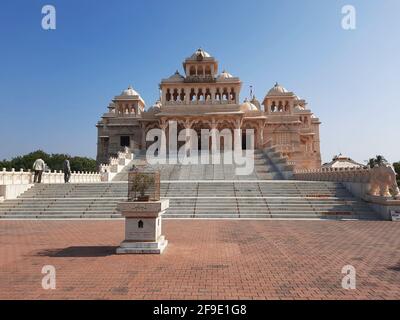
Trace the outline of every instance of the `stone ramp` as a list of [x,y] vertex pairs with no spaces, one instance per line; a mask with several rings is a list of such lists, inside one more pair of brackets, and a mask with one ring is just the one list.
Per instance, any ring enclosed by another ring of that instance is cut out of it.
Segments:
[[[339,183],[327,182],[248,180],[221,180],[207,181],[177,180],[175,181],[162,181],[161,186],[161,196],[170,198],[170,207],[166,213],[164,218],[185,219],[191,218],[204,219],[340,219],[378,220],[379,218],[366,203],[354,197]],[[69,184],[40,184],[36,185],[14,200],[8,200],[0,204],[0,218],[13,219],[43,219],[121,218],[116,209],[117,203],[126,200],[127,194],[127,182],[115,183]]]

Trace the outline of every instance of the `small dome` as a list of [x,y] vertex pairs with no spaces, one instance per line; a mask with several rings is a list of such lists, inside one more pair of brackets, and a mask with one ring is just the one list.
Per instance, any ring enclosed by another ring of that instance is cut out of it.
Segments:
[[233,76],[229,73],[224,70],[218,77],[218,80],[222,80],[230,78],[233,78]]
[[254,105],[259,109],[261,109],[261,105],[259,101],[256,99],[255,95],[253,95],[252,100],[250,102]]
[[148,110],[148,112],[159,112],[161,108],[162,105],[160,100],[157,100]]
[[240,107],[240,110],[243,111],[258,111],[258,108],[254,104],[250,102],[246,99],[245,99],[243,103]]
[[184,78],[185,77],[181,75],[178,70],[173,74],[173,75],[168,78],[171,80],[183,80]]
[[288,93],[288,92],[284,87],[280,85],[276,82],[276,83],[273,88],[270,89],[267,95],[278,95],[286,93]]
[[301,111],[305,110],[305,108],[298,104],[298,106],[297,104],[294,108],[295,111]]
[[139,94],[131,87],[133,86],[129,86],[127,89],[122,91],[121,96],[139,96]]
[[193,59],[204,58],[208,58],[212,56],[201,48],[200,48],[189,58]]
[[159,101],[158,99],[152,107],[157,108],[159,108],[160,109],[162,104],[161,103],[160,99]]

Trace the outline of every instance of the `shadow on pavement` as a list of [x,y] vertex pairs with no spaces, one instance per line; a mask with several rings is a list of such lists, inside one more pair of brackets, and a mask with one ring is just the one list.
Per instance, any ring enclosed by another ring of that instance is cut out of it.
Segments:
[[106,256],[115,255],[117,247],[115,246],[76,246],[74,247],[70,247],[59,249],[52,249],[40,251],[36,255],[42,256],[53,257],[102,257]]

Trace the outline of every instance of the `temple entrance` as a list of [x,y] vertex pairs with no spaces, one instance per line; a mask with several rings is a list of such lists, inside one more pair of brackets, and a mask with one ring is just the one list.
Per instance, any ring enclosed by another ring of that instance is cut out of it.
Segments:
[[242,150],[247,150],[247,142],[246,133],[244,132],[242,132]]
[[128,136],[120,136],[120,146],[123,147],[130,147],[130,137]]

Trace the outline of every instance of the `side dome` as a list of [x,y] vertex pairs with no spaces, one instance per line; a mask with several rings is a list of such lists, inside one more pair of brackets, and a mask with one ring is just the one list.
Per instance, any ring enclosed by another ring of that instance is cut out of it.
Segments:
[[178,70],[177,70],[173,75],[168,78],[168,80],[176,80],[180,81],[184,79],[184,76],[181,75]]
[[276,82],[276,83],[273,88],[271,88],[268,92],[267,96],[276,95],[278,95],[288,93],[288,92],[284,87],[280,85]]
[[261,105],[260,103],[256,98],[254,94],[253,97],[251,101],[250,102],[254,105],[260,110],[261,110]]
[[296,111],[303,111],[306,109],[304,107],[298,104],[294,107],[295,112]]
[[241,103],[240,110],[245,112],[250,111],[258,111],[258,109],[254,104],[250,102],[246,99],[245,99],[243,103],[242,105]]
[[157,100],[148,110],[148,112],[155,112],[153,113],[159,112],[161,111],[161,107],[162,105],[160,100]]
[[139,96],[139,94],[135,91],[131,85],[127,88],[127,89],[122,91],[121,96]]
[[231,78],[233,78],[232,74],[231,74],[224,70],[217,78],[219,80],[223,80]]

